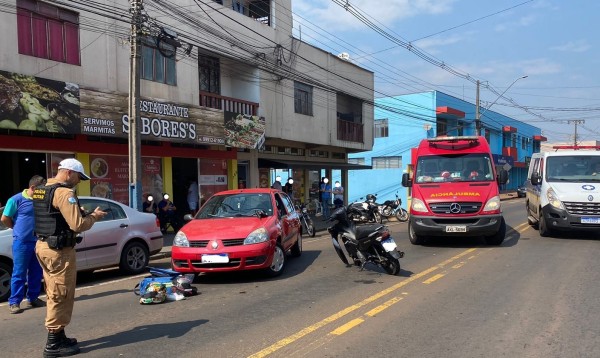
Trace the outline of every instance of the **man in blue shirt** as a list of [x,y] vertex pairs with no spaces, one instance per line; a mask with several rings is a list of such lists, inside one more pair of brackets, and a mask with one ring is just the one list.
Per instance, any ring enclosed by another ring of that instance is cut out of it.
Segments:
[[323,216],[323,220],[327,220],[328,219],[330,215],[331,195],[332,191],[331,184],[329,184],[329,182],[328,178],[324,178],[320,188],[321,190],[322,196]]
[[[11,197],[8,201],[0,219],[5,226],[13,229],[13,243],[12,247],[13,259],[13,270],[11,280],[11,295],[8,302],[11,314],[22,313],[23,309],[19,306],[26,295],[27,297],[26,308],[45,306],[45,302],[38,298],[41,288],[42,270],[35,254],[35,248],[37,239],[34,233],[34,215],[32,197],[35,187],[45,184],[46,180],[40,176],[34,175],[29,182],[29,187],[22,192]],[[25,287],[27,283],[27,291]]]

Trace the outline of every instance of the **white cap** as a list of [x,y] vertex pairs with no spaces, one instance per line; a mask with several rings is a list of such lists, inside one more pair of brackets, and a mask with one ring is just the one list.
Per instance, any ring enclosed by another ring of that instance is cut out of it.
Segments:
[[91,178],[86,174],[85,174],[82,163],[77,160],[73,158],[63,159],[59,164],[58,169],[65,169],[74,171],[79,173],[80,179],[83,180],[88,180]]

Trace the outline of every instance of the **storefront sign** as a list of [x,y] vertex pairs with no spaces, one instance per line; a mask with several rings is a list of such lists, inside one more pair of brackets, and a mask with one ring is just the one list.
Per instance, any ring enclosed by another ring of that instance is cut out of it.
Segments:
[[[164,101],[145,98],[140,100],[140,126],[142,139],[197,144],[208,144],[225,145],[222,111],[190,106],[184,106]],[[81,109],[81,133],[86,134],[119,137],[127,137],[130,130],[130,121],[128,115],[128,95],[119,93],[111,93],[88,89],[81,89],[82,104]]]
[[78,84],[50,80],[38,77],[0,71],[0,129],[4,129],[30,131],[69,134],[79,134],[80,93]]

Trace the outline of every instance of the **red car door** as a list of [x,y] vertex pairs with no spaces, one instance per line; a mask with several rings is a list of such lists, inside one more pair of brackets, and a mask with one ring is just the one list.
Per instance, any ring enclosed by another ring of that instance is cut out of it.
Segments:
[[299,217],[289,197],[283,193],[275,193],[278,208],[284,206],[280,209],[282,212],[281,222],[282,230],[282,244],[285,251],[292,247],[300,237],[300,222]]

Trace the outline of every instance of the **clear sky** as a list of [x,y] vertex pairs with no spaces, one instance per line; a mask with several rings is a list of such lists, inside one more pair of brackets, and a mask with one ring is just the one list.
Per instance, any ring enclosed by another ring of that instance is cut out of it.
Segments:
[[[600,0],[390,0],[386,1],[366,0],[292,0],[294,16],[294,33],[304,41],[335,54],[349,53],[350,61],[375,73],[375,98],[432,90],[438,90],[473,103],[476,97],[476,80],[481,80],[480,93],[482,110],[492,105],[490,109],[540,128],[550,142],[566,141],[573,142],[575,130],[574,120],[585,121],[577,126],[577,140],[600,140],[600,10]],[[504,91],[509,100],[498,96]],[[443,69],[444,65],[455,73]]]

